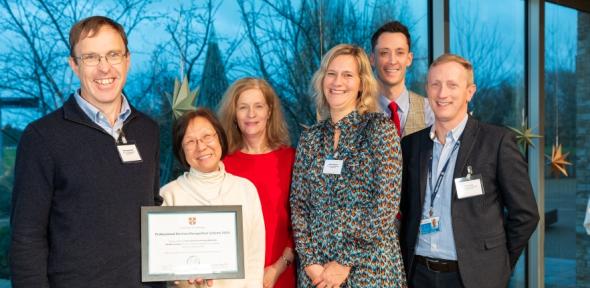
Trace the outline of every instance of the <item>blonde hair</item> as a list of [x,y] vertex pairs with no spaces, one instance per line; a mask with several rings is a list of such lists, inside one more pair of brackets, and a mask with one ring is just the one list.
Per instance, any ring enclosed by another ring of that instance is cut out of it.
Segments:
[[464,67],[467,73],[467,77],[468,85],[473,84],[474,84],[474,73],[473,66],[469,61],[462,57],[458,55],[449,53],[445,53],[440,56],[433,61],[430,66],[429,70],[439,65],[451,62],[454,62],[459,64],[463,67]]
[[330,49],[323,57],[319,68],[313,75],[311,91],[315,98],[316,102],[316,107],[317,116],[319,121],[329,118],[329,106],[326,100],[323,90],[323,81],[330,63],[337,57],[343,55],[352,55],[357,62],[359,70],[359,75],[361,82],[361,90],[357,99],[356,109],[360,115],[369,112],[378,112],[377,106],[378,84],[373,75],[371,66],[367,54],[359,46],[347,44],[339,44]]
[[236,150],[243,147],[243,141],[242,134],[237,124],[236,113],[236,108],[239,97],[244,91],[251,89],[259,89],[262,93],[269,108],[270,114],[269,118],[267,122],[266,135],[267,143],[272,150],[276,149],[282,146],[286,146],[290,145],[288,129],[281,110],[280,100],[275,92],[268,82],[263,79],[247,77],[235,81],[225,92],[219,112],[222,125],[227,135],[228,140],[229,152],[232,153]]

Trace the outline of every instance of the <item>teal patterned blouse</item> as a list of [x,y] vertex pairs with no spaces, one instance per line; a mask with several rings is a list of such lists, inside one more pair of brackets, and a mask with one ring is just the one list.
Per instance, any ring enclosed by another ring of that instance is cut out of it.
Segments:
[[[395,221],[399,207],[401,183],[402,159],[399,140],[394,124],[381,113],[366,113],[362,115],[354,111],[333,125],[329,119],[312,126],[302,134],[298,145],[294,167],[290,199],[294,237],[301,268],[298,279],[298,287],[314,287],[303,270],[307,266],[314,264],[324,265],[332,260],[352,268],[344,287],[406,287],[405,277]],[[340,175],[322,173],[326,159],[344,160],[344,164]],[[340,129],[341,133],[337,150],[333,149],[334,129]]]

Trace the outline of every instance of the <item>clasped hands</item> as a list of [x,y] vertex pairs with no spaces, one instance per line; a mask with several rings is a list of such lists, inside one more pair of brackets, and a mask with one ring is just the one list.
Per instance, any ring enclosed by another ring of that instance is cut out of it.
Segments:
[[318,288],[336,288],[341,286],[345,282],[349,275],[351,267],[345,266],[340,264],[335,261],[331,261],[323,265],[317,264],[313,264],[308,266],[304,269],[306,274],[311,280],[313,285]]
[[194,287],[199,284],[197,287],[201,287],[200,285],[204,285],[203,284],[207,287],[209,287],[213,286],[213,280],[209,279],[203,279],[199,278],[197,279],[193,279],[185,281],[174,281],[174,285],[177,287],[182,287],[180,288],[189,287]]

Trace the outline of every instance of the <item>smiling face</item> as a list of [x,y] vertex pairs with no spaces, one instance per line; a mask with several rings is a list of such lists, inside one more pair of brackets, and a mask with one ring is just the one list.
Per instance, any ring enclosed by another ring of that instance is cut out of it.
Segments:
[[348,55],[339,55],[333,59],[331,63],[328,66],[322,83],[324,96],[329,106],[330,113],[335,114],[346,115],[354,110],[355,110],[361,87],[361,80],[359,74],[359,69],[358,64],[354,56]]
[[[113,65],[108,63],[104,57],[97,66],[89,66],[85,64],[80,60],[76,60],[70,57],[69,63],[74,72],[80,80],[81,90],[81,96],[91,104],[98,108],[107,107],[111,105],[120,103],[121,94],[126,78],[130,63],[130,55],[123,58],[121,63]],[[93,35],[88,36],[77,43],[74,49],[74,54],[78,57],[95,54],[96,55],[104,56],[110,53],[119,53],[124,54],[126,50],[124,42],[119,33],[113,28],[105,24]]]
[[468,110],[468,103],[472,98],[476,90],[476,86],[471,82],[467,69],[456,62],[446,62],[430,68],[428,75],[428,80],[426,89],[430,105],[435,115],[436,122],[452,127],[456,127],[466,115]]
[[236,105],[236,120],[241,133],[243,137],[266,137],[267,124],[270,117],[270,109],[261,90],[257,88],[251,88],[253,89],[248,89],[241,93],[238,97]]
[[385,32],[380,35],[376,43],[371,59],[372,64],[375,68],[378,77],[381,83],[386,86],[392,87],[400,85],[404,85],[406,70],[411,64],[413,59],[413,55],[409,50],[408,42],[404,34],[396,32],[395,33]]
[[203,173],[207,173],[217,171],[219,168],[219,163],[222,157],[222,148],[216,131],[212,124],[204,117],[196,117],[190,121],[182,140],[182,146],[185,158],[190,167]]

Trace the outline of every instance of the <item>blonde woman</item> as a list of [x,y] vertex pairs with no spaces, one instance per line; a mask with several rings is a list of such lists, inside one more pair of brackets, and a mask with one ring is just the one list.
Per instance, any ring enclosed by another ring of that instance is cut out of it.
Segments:
[[394,220],[399,208],[401,181],[401,156],[398,136],[392,122],[377,110],[376,101],[378,86],[373,76],[368,58],[362,48],[351,45],[342,44],[334,47],[324,55],[319,70],[314,74],[312,86],[316,99],[319,122],[301,135],[294,166],[291,199],[292,219],[296,248],[303,271],[298,278],[298,287],[406,287],[405,277]]
[[260,199],[263,213],[266,233],[265,266],[263,284],[264,288],[278,287],[283,288],[295,288],[295,269],[293,263],[294,257],[289,208],[289,194],[295,150],[289,146],[288,131],[281,110],[279,99],[270,85],[262,79],[248,77],[235,81],[225,94],[220,113],[223,125],[228,137],[229,155],[223,160],[228,172],[249,180],[256,186]]

